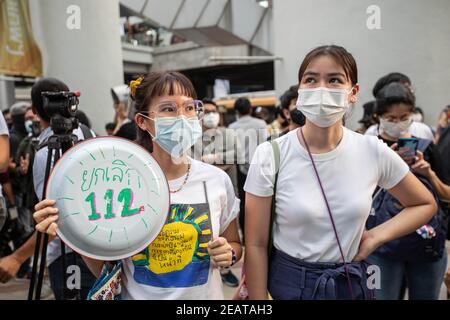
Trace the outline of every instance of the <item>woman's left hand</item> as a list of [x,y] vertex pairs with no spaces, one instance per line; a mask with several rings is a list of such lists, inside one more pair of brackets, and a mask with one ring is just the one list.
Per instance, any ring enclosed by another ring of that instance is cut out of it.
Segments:
[[369,231],[365,230],[363,234],[361,240],[358,253],[357,254],[353,260],[353,261],[357,262],[365,260],[368,256],[380,246],[380,243],[375,235],[373,231]]
[[231,266],[232,262],[232,247],[225,238],[219,237],[209,242],[207,248],[208,252],[212,259],[215,265],[219,267],[227,267]]

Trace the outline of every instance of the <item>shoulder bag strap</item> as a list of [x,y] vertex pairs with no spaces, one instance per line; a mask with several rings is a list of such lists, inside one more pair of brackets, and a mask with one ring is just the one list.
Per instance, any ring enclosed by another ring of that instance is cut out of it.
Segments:
[[271,205],[271,212],[269,228],[269,233],[268,252],[268,256],[270,256],[272,250],[273,244],[273,225],[275,221],[276,213],[276,193],[278,176],[280,164],[280,152],[278,143],[274,140],[270,140],[271,145],[273,150],[275,165],[275,176],[274,183],[272,200]]

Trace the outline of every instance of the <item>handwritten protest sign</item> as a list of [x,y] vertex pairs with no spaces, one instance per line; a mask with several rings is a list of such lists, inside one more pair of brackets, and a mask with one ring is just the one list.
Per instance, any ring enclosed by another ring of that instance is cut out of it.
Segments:
[[166,178],[157,163],[145,149],[130,141],[114,137],[102,137],[81,142],[65,153],[52,170],[47,187],[47,198],[56,200],[56,206],[59,210],[58,234],[65,243],[79,253],[92,258],[103,260],[116,260],[132,256],[147,247],[157,236],[164,224],[169,208],[169,192]]

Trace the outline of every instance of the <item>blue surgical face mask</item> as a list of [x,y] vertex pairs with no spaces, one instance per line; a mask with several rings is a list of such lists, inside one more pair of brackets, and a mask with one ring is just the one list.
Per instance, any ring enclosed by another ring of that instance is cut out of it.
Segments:
[[147,129],[147,131],[155,142],[163,149],[177,159],[187,152],[196,142],[202,135],[202,130],[198,118],[187,118],[183,116],[177,117],[158,117],[154,119],[148,117],[148,116],[141,114],[142,116],[155,122],[155,137]]

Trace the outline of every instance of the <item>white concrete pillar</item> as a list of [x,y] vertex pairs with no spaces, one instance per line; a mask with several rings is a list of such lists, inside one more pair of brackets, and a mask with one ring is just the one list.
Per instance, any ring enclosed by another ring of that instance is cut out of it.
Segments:
[[29,0],[33,31],[36,40],[42,52],[44,76],[50,76],[58,78],[67,83],[70,90],[81,90],[80,109],[87,114],[93,125],[93,130],[100,134],[104,133],[105,123],[113,121],[114,113],[110,91],[111,87],[123,83],[123,63],[120,34],[119,7],[118,0]]
[[15,86],[13,81],[4,79],[0,77],[0,110],[4,110],[12,106],[15,102]]

